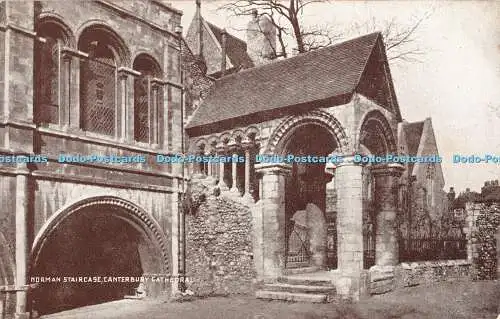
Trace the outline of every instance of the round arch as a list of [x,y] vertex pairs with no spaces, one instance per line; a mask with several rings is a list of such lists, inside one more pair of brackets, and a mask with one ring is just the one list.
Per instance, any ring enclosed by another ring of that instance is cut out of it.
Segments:
[[147,237],[153,244],[161,254],[163,272],[167,271],[169,267],[169,256],[166,237],[159,224],[143,209],[131,202],[114,196],[100,196],[84,199],[76,202],[54,213],[48,221],[42,226],[34,240],[31,252],[30,267],[32,270],[37,264],[40,254],[51,235],[61,223],[71,216],[85,209],[91,208],[110,207],[113,216],[122,219]]
[[147,53],[141,53],[137,55],[136,55],[133,61],[133,69],[140,72],[145,71],[150,71],[152,76],[159,78],[163,77],[163,72],[161,67],[157,60],[154,57]]
[[86,52],[86,47],[87,49],[92,41],[102,41],[110,45],[116,55],[117,65],[129,67],[131,66],[131,54],[125,42],[122,37],[103,21],[90,21],[81,28],[78,34],[78,42],[77,46],[79,50]]
[[397,144],[391,127],[386,117],[378,110],[372,110],[365,114],[358,129],[359,137],[356,143],[356,148],[354,149],[361,151],[361,145],[363,145],[369,149],[370,153],[380,155],[382,154],[397,153]]
[[298,115],[292,115],[284,119],[280,125],[273,132],[264,150],[264,154],[270,154],[283,153],[286,149],[286,144],[290,136],[292,136],[297,129],[304,126],[313,125],[319,126],[325,129],[335,141],[338,149],[341,154],[348,150],[349,142],[345,131],[338,120],[331,115],[323,111],[317,110]]
[[46,28],[48,33],[52,36],[56,36],[62,40],[65,45],[72,48],[76,48],[76,42],[74,34],[70,27],[63,21],[62,17],[52,13],[42,13],[36,21],[35,29],[38,35],[43,37],[44,36],[43,32]]

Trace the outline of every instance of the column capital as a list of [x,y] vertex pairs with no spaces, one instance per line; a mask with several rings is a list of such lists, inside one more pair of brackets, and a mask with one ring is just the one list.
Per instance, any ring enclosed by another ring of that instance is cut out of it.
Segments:
[[230,140],[226,145],[229,150],[232,151],[238,147],[240,145],[233,140]]
[[64,62],[70,62],[73,58],[74,54],[67,51],[63,51],[61,54],[61,57]]
[[265,175],[269,174],[280,175],[286,175],[290,173],[292,168],[293,167],[289,164],[281,163],[258,163],[260,164],[255,164],[255,171],[260,174],[265,174]]
[[244,138],[246,139],[243,139],[241,143],[241,147],[245,150],[253,148],[255,145],[254,141],[253,141],[248,138]]
[[403,173],[405,169],[404,165],[397,163],[388,163],[390,164],[386,164],[376,165],[370,168],[371,173],[376,177],[387,176],[396,177],[400,177]]
[[122,66],[118,68],[118,71],[117,71],[120,76],[122,75],[126,75],[139,76],[141,75],[141,73],[130,68],[124,67]]
[[226,152],[227,148],[228,148],[226,143],[221,143],[223,142],[216,144],[215,148],[217,153],[220,154],[222,154]]
[[344,166],[363,166],[367,164],[358,159],[363,154],[350,153],[352,154],[332,154],[331,156],[335,155],[338,159],[338,161],[332,163],[335,168],[341,167]]

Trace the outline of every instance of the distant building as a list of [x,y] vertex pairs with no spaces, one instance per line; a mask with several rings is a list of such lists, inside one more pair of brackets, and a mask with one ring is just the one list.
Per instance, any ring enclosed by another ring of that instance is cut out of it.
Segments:
[[[411,223],[403,227],[408,227],[406,231],[412,230],[420,235],[427,234],[429,236],[433,225],[435,231],[439,230],[440,221],[443,213],[447,211],[447,207],[448,203],[447,194],[443,189],[445,184],[441,163],[440,162],[428,163],[408,163],[402,178],[403,190],[402,199],[403,197],[402,209],[404,216],[405,223]],[[439,152],[436,141],[431,119],[428,118],[423,121],[410,123],[404,121],[399,124],[398,132],[401,152],[407,155],[421,158],[426,157],[439,156]]]

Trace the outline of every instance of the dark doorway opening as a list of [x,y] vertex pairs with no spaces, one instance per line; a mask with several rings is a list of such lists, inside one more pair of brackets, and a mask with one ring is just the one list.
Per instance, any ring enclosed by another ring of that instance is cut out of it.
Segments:
[[121,208],[103,205],[85,208],[73,214],[61,221],[57,227],[51,232],[36,259],[36,263],[31,272],[31,277],[46,278],[55,278],[57,282],[47,282],[39,283],[32,293],[33,310],[42,315],[84,306],[122,299],[124,296],[134,294],[139,282],[131,282],[130,278],[140,278],[143,274],[143,262],[141,262],[141,252],[147,251],[148,241],[138,227],[116,212]]

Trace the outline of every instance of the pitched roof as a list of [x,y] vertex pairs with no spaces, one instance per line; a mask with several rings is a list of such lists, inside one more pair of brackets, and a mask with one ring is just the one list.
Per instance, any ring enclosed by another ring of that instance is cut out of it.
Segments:
[[406,138],[406,142],[408,151],[408,155],[412,156],[416,156],[419,148],[424,125],[424,120],[419,122],[407,123],[404,125],[404,129]]
[[[226,32],[226,55],[230,60],[232,65],[238,68],[249,68],[254,66],[253,62],[247,52],[247,46],[246,42]],[[205,20],[218,42],[222,45],[222,29]]]
[[260,66],[244,70],[217,80],[211,93],[193,115],[186,128],[189,129],[241,117],[292,106],[311,104],[322,101],[332,103],[336,98],[343,97],[350,98],[355,91],[361,79],[371,54],[381,37],[380,33],[373,33],[338,44]]
[[[406,143],[408,155],[413,156],[417,156],[423,132],[424,126],[425,121],[419,121],[421,122],[406,123],[404,126],[404,130],[406,139]],[[409,162],[408,165],[408,170],[412,175],[415,163]]]
[[[185,39],[189,47],[193,49],[198,47],[200,39],[199,35],[201,29],[203,41],[203,51],[202,55],[207,67],[208,74],[215,77],[220,77],[221,70],[222,38],[222,29],[207,21],[201,15],[195,15],[189,26]],[[226,32],[226,58],[229,62],[228,63],[226,72],[237,71],[244,68],[249,68],[255,66],[247,52],[247,46],[246,42]]]

